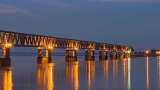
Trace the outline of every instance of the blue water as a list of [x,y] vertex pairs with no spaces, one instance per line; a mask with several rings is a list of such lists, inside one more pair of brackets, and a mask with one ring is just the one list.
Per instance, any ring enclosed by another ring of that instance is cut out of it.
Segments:
[[4,66],[0,67],[0,90],[156,90],[160,89],[160,58],[157,57],[153,58],[148,58],[146,57],[142,58],[138,58],[119,60],[109,60],[99,61],[96,57],[96,61],[86,61],[83,56],[78,56],[78,61],[70,62],[65,62],[65,57],[63,56],[53,56],[52,62],[47,63],[46,64],[45,59],[43,63],[37,63],[37,58],[32,56],[12,56],[11,59],[11,65],[7,66]]

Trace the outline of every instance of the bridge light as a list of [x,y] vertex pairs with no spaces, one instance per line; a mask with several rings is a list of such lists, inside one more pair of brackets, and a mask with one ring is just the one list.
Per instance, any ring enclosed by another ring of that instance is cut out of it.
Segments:
[[132,52],[131,49],[129,49],[125,52],[130,53]]
[[149,54],[150,52],[151,51],[147,50],[146,49],[145,54]]
[[49,50],[53,49],[53,46],[49,45],[48,47],[47,45],[47,49],[51,49]]
[[78,47],[74,47],[74,50],[78,51],[80,49]]
[[7,48],[11,48],[13,45],[11,43],[7,43],[3,45],[5,46],[3,47]]
[[156,54],[159,55],[160,55],[160,51],[156,51]]

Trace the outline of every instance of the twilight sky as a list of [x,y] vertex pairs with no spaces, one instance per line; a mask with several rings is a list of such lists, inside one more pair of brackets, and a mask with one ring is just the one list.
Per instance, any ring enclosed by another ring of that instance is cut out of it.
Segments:
[[55,35],[53,36],[72,38],[88,40],[103,41],[113,43],[128,44],[133,46],[138,49],[149,48],[160,48],[160,44],[159,40],[160,36],[160,0],[0,0],[0,29],[14,31],[30,33],[34,33],[50,35]]

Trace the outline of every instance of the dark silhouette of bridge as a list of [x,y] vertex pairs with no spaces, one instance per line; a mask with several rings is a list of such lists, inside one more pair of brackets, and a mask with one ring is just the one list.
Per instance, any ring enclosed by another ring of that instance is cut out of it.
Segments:
[[[0,30],[0,46],[2,50],[3,54],[3,58],[9,58],[10,56],[9,51],[10,51],[9,49],[13,47],[33,47],[37,48],[38,52],[38,57],[43,57],[43,56],[51,58],[51,53],[54,48],[61,48],[66,50],[66,57],[71,57],[73,58],[77,56],[77,53],[79,49],[84,49],[86,52],[85,56],[88,58],[94,58],[94,54],[95,50],[98,50],[99,52],[99,57],[102,59],[106,59],[108,58],[108,54],[109,52],[109,56],[114,58],[115,57],[120,57],[129,56],[127,55],[131,53],[131,48],[128,46],[127,45],[111,44],[103,42],[87,41],[83,40],[71,39],[55,37],[51,36],[40,35],[21,33],[17,32],[7,31]],[[45,49],[45,55],[43,55],[43,49]]]

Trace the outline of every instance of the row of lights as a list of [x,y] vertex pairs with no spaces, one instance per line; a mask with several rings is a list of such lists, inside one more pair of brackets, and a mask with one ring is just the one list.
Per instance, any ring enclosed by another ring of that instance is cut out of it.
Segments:
[[[146,55],[151,54],[151,50],[146,50],[145,53]],[[155,52],[157,54],[155,55],[160,55],[160,50],[159,50]]]
[[[13,45],[11,43],[7,43],[3,45],[5,46],[3,47],[7,48],[11,48]],[[52,45],[48,45],[47,48],[48,49],[52,50],[54,47]],[[78,51],[80,49],[77,47],[73,47],[74,50]],[[131,50],[129,49],[124,52],[128,53],[131,53]],[[95,48],[91,46],[89,46],[90,49],[95,50]],[[148,54],[149,54],[150,51],[148,50],[147,49],[145,53]],[[155,52],[158,54],[160,54],[160,51]],[[109,49],[104,49],[107,50]]]

